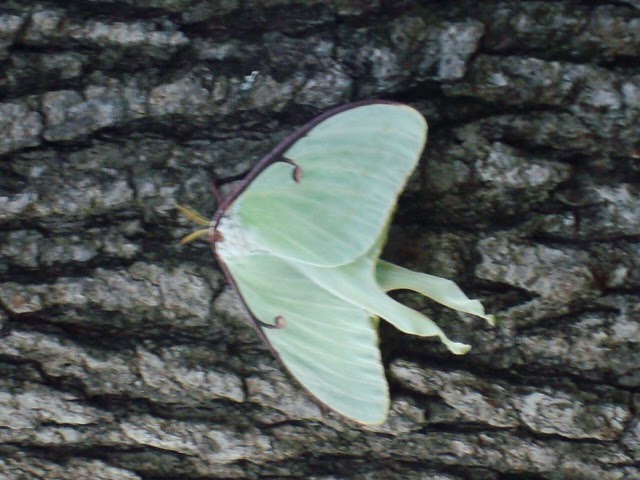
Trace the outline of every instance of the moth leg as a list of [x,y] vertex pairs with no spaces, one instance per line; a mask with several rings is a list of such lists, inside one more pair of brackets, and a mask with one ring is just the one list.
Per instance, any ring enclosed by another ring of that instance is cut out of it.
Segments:
[[285,157],[281,157],[280,161],[287,163],[293,166],[294,168],[292,175],[292,177],[296,183],[300,183],[302,179],[303,175],[303,169],[293,160]]
[[274,318],[275,322],[274,324],[270,324],[262,321],[258,319],[255,319],[256,321],[261,327],[271,329],[280,329],[285,327],[286,325],[286,321],[284,317],[280,315],[279,315]]
[[224,199],[221,191],[220,186],[228,183],[235,182],[242,179],[247,176],[251,169],[247,169],[242,173],[221,178],[215,178],[210,181],[210,189],[218,205],[222,203]]
[[211,180],[209,186],[217,205],[220,205],[222,202],[222,195],[220,190],[218,186],[218,183],[216,179],[212,179],[214,180]]

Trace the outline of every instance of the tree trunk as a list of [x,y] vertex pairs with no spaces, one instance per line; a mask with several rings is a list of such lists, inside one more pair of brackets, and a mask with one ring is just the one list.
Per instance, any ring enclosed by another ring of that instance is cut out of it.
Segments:
[[[91,0],[82,2],[5,0],[0,8],[0,371],[0,477],[10,479],[310,478],[317,479],[640,479],[640,420],[636,408],[640,384],[640,1],[446,2],[371,0]],[[248,316],[225,282],[206,243],[179,246],[177,242],[193,228],[174,208],[182,203],[211,216],[216,208],[209,181],[242,173],[296,127],[333,106],[368,97],[399,100],[420,109],[429,123],[429,145],[395,215],[385,257],[412,268],[452,279],[498,317],[495,329],[472,317],[454,315],[408,294],[401,298],[436,319],[451,338],[474,345],[467,356],[453,357],[436,341],[407,336],[383,324],[379,334],[393,402],[387,424],[365,428],[322,409],[280,367],[244,320]]]

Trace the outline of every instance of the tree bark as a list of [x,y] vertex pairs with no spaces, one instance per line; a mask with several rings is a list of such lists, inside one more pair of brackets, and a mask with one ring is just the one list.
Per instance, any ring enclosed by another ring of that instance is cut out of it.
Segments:
[[[640,1],[452,2],[365,0],[90,0],[85,2],[8,0],[0,6],[0,319],[0,477],[10,479],[310,478],[317,479],[640,479],[640,300]],[[387,424],[365,428],[322,409],[282,370],[246,323],[246,312],[224,281],[206,243],[183,247],[177,242],[193,228],[175,209],[178,202],[212,216],[216,206],[208,182],[244,172],[296,127],[333,106],[364,98],[395,99],[417,107],[429,121],[429,146],[396,214],[385,256],[406,266],[454,280],[498,317],[495,329],[471,317],[454,315],[408,294],[402,299],[436,318],[451,338],[474,345],[464,357],[453,357],[435,340],[410,337],[382,324],[381,343],[393,403]]]

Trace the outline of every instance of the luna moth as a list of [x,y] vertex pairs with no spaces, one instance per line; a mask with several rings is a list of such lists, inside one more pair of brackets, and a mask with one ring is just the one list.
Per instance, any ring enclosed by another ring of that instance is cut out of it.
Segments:
[[438,337],[453,354],[465,354],[471,346],[450,340],[432,320],[386,295],[390,290],[411,289],[458,311],[480,316],[493,325],[493,317],[486,314],[480,302],[468,298],[453,281],[426,274],[414,272],[380,259],[397,199],[418,162],[426,142],[427,123],[418,111],[406,105],[388,101],[363,101],[336,108],[314,119],[289,136],[255,166],[233,192],[223,199],[210,223],[190,209],[180,207],[187,216],[208,227],[185,237],[184,242],[208,234],[220,266],[228,282],[236,289],[250,313],[256,332],[286,368],[317,400],[343,416],[363,424],[379,424],[385,421],[391,403],[378,343],[377,323],[380,317],[407,334]]

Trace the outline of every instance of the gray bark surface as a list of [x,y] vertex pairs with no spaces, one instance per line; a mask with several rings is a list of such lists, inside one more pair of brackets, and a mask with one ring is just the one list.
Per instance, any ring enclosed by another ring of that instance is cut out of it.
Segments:
[[[495,480],[640,479],[640,151],[640,1],[450,2],[363,0],[88,0],[83,2],[8,0],[0,5],[0,473],[1,479],[154,479],[251,478]],[[450,278],[497,315],[496,329],[468,316],[457,316],[407,293],[402,300],[436,318],[451,338],[474,345],[469,355],[454,358],[435,340],[409,337],[383,325],[380,337],[393,400],[389,421],[381,427],[361,427],[321,409],[282,370],[243,320],[247,318],[204,243],[183,247],[177,242],[193,228],[174,208],[178,202],[212,216],[215,206],[208,181],[242,173],[298,126],[331,107],[362,98],[396,99],[417,107],[431,125],[427,150],[399,205],[385,257],[410,268]]]

